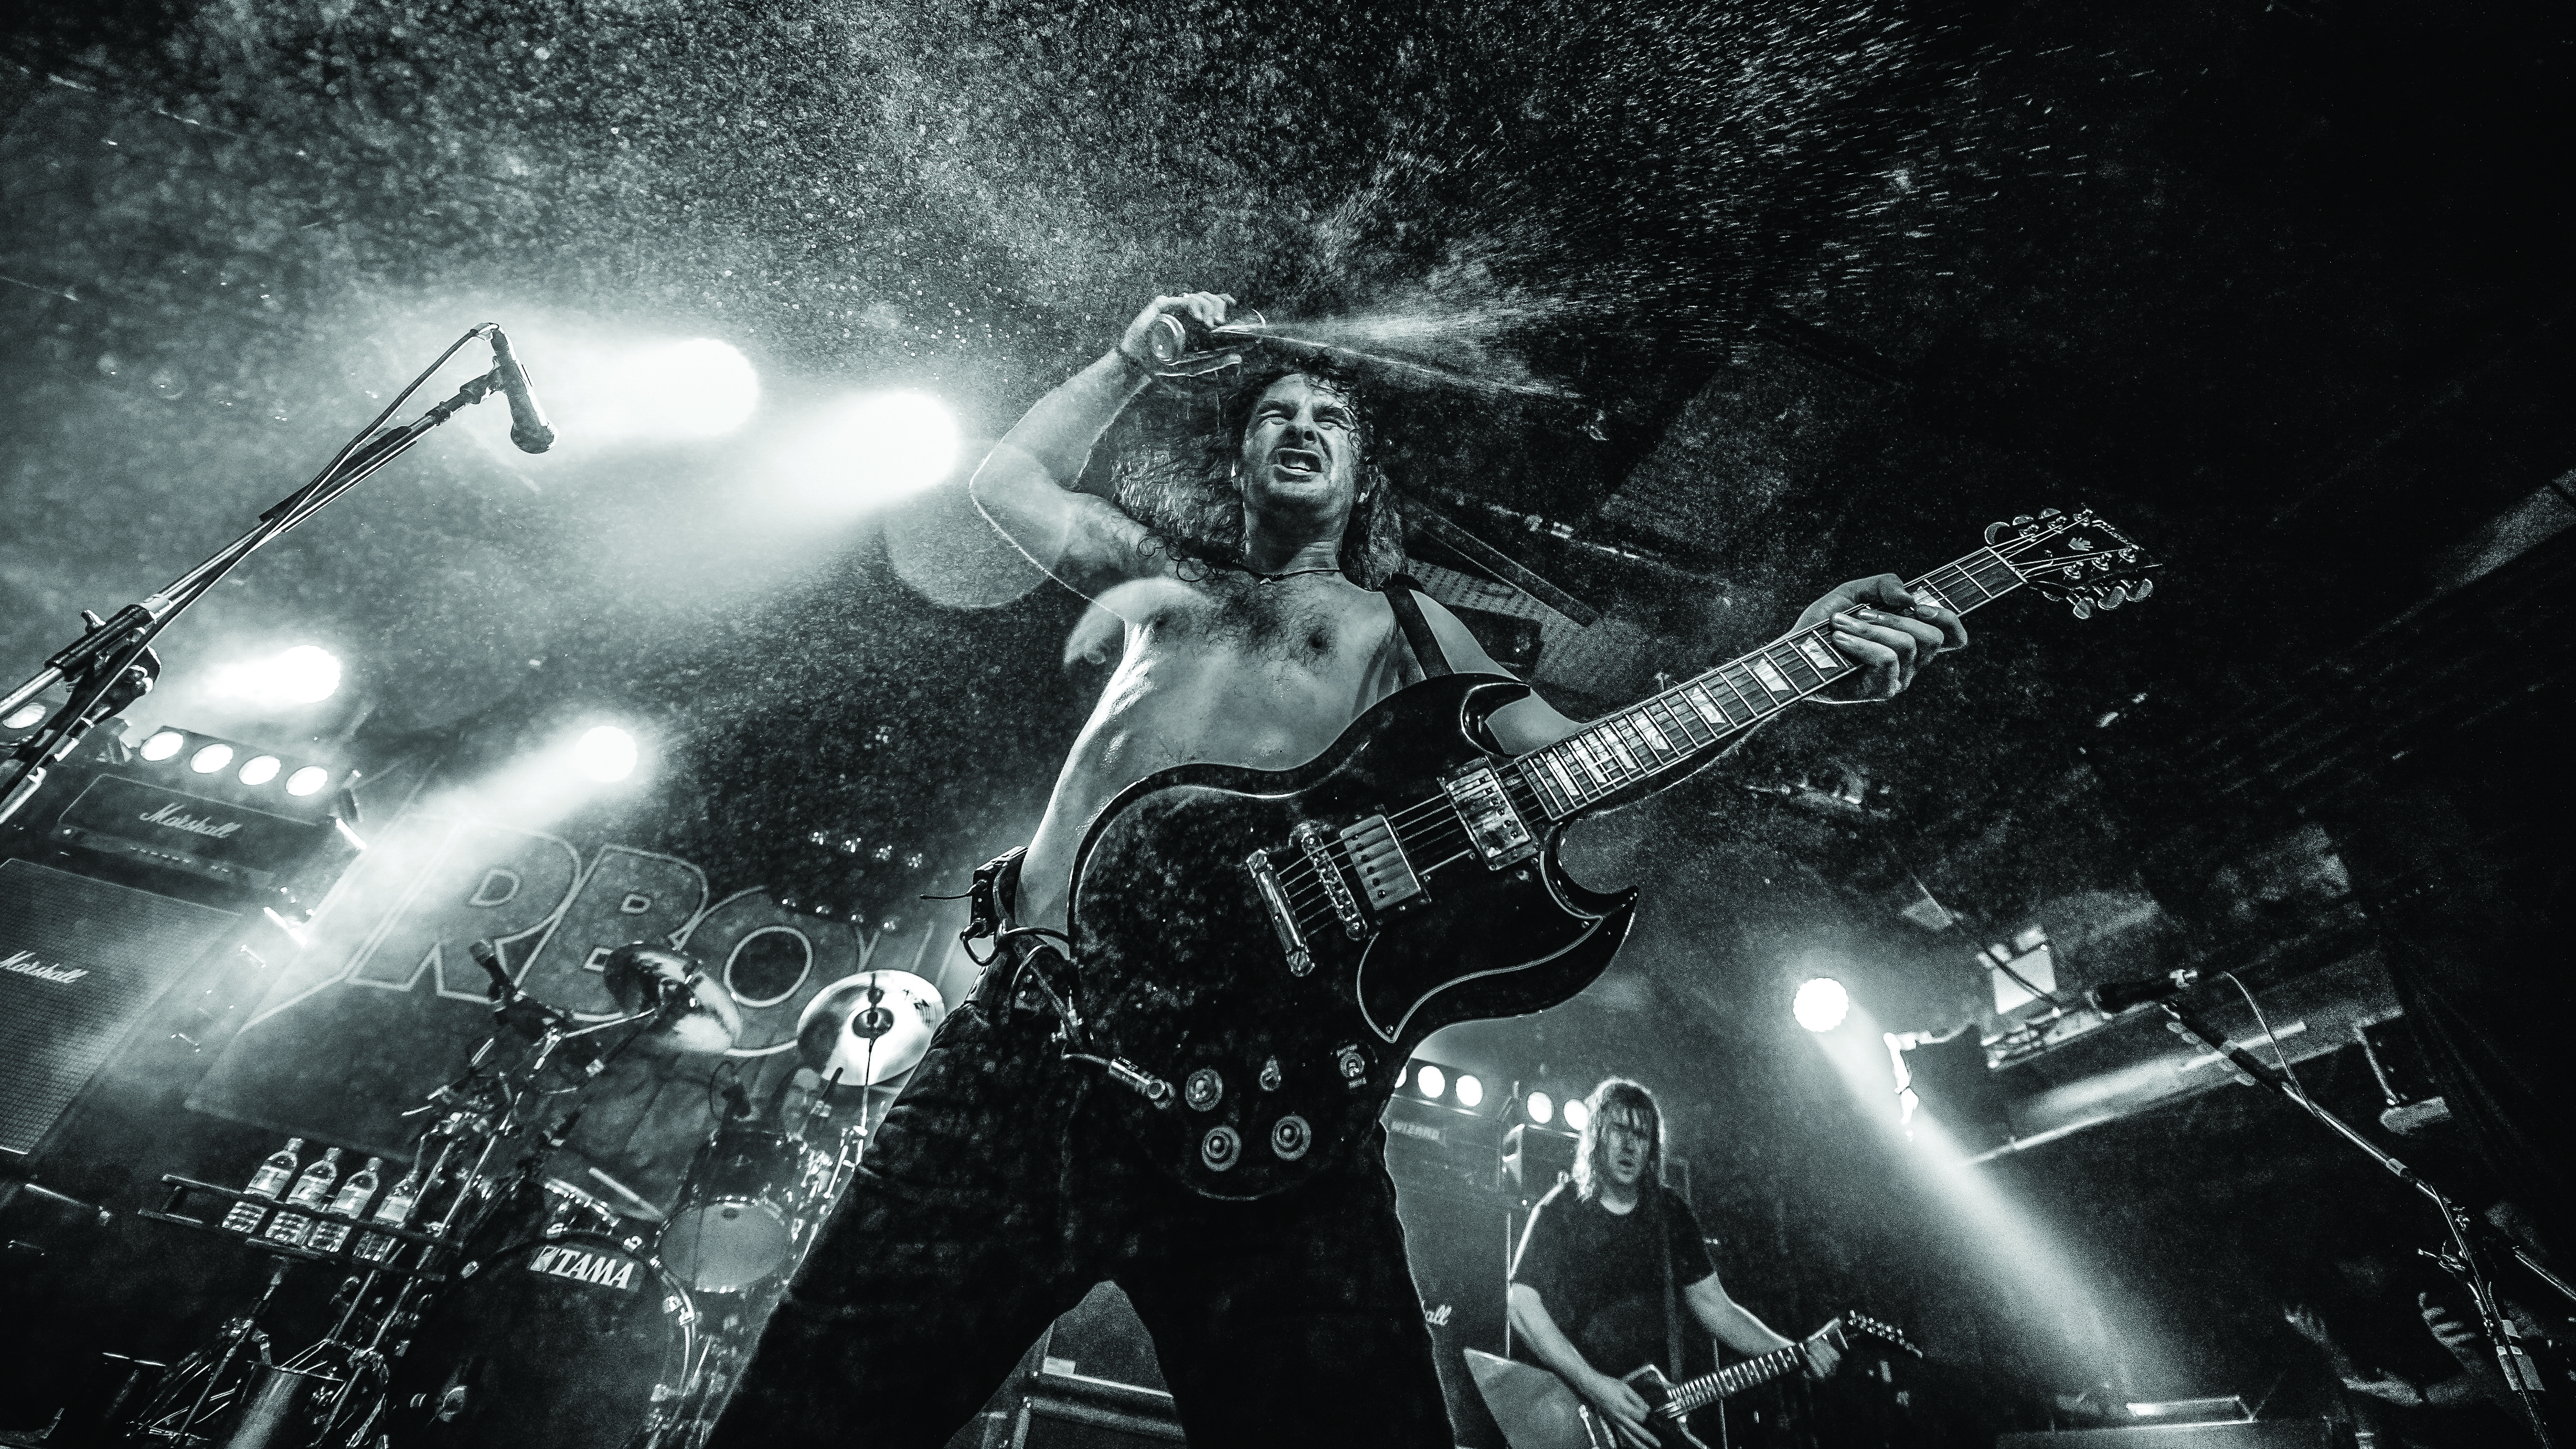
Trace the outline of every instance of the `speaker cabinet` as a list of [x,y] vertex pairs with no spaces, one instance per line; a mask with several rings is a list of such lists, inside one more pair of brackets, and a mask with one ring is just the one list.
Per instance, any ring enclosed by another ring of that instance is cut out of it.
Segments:
[[1021,1404],[1010,1445],[1012,1449],[1142,1449],[1188,1442],[1175,1421],[1166,1416],[1134,1414],[1083,1403],[1032,1396]]
[[0,1154],[31,1154],[147,1010],[219,941],[237,919],[233,913],[67,872],[22,859],[0,860]]

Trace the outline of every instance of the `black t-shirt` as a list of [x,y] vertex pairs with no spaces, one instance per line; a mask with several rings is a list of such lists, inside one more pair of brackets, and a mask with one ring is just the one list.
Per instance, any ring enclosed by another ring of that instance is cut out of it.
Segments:
[[[1659,1187],[1627,1214],[1612,1213],[1596,1202],[1585,1202],[1568,1182],[1559,1184],[1534,1208],[1512,1267],[1511,1281],[1534,1288],[1552,1320],[1595,1370],[1617,1377],[1651,1361],[1678,1378],[1677,1366],[1668,1364],[1664,1302],[1664,1250],[1654,1230],[1660,1220],[1670,1247],[1675,1293],[1714,1274],[1694,1215],[1678,1195]],[[1519,1356],[1538,1362],[1525,1348]]]

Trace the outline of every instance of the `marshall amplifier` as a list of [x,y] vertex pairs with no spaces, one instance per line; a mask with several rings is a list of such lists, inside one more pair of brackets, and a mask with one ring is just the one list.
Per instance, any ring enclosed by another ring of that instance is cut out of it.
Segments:
[[0,860],[0,1159],[31,1152],[152,1004],[228,933],[234,913],[68,873],[23,859]]
[[81,753],[46,794],[61,801],[43,828],[51,844],[254,890],[274,888],[333,832],[329,768],[189,731],[162,728],[135,750],[104,741]]

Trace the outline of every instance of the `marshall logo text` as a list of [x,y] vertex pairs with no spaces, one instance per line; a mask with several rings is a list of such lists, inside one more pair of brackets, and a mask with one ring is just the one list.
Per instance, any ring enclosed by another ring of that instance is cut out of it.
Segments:
[[530,1259],[528,1271],[634,1292],[637,1261],[631,1258],[589,1252],[565,1245],[549,1245],[538,1250]]
[[32,952],[20,951],[0,959],[0,970],[34,977],[56,983],[73,983],[91,974],[88,969],[43,964]]
[[141,821],[213,839],[228,839],[244,828],[240,821],[226,821],[219,824],[210,817],[188,815],[174,802],[138,816]]

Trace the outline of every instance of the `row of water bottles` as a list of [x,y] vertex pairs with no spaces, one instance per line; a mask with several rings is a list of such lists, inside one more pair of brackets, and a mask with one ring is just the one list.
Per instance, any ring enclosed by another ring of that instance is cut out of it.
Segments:
[[[246,1234],[257,1233],[265,1239],[327,1253],[341,1252],[361,1219],[396,1227],[408,1226],[422,1193],[416,1166],[376,1202],[382,1158],[372,1157],[344,1182],[339,1179],[341,1149],[333,1147],[298,1172],[305,1139],[295,1137],[261,1164],[245,1188],[251,1199],[234,1203],[222,1226]],[[397,1241],[383,1234],[361,1233],[353,1255],[368,1261],[385,1261]]]

